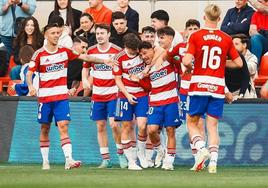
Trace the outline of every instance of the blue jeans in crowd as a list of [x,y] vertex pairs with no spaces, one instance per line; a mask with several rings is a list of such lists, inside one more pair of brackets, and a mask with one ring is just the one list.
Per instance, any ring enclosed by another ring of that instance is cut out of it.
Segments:
[[263,36],[264,35],[258,34],[251,36],[251,41],[250,39],[251,45],[251,52],[258,58],[258,62],[260,66],[260,64],[262,55],[268,51],[268,38]]

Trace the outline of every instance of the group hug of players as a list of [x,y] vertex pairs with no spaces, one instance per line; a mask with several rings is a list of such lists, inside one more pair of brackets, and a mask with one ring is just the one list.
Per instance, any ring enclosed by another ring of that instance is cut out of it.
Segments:
[[[60,63],[77,58],[84,59],[82,75],[84,87],[92,87],[92,99],[91,119],[96,121],[99,146],[103,161],[99,167],[104,168],[112,167],[110,160],[106,122],[108,118],[116,145],[120,167],[132,170],[139,170],[150,167],[160,167],[166,170],[174,170],[174,161],[176,154],[176,129],[184,121],[187,125],[192,152],[195,157],[195,163],[191,170],[199,171],[204,169],[206,160],[210,159],[208,166],[209,173],[216,173],[219,147],[218,120],[222,115],[225,95],[225,84],[224,73],[225,67],[242,67],[242,60],[233,45],[231,37],[217,29],[221,11],[217,5],[208,5],[205,9],[205,24],[203,30],[196,25],[191,25],[185,29],[184,37],[185,41],[175,46],[171,51],[155,46],[153,42],[143,41],[134,34],[128,34],[124,36],[124,50],[109,42],[109,27],[101,24],[96,26],[96,37],[98,44],[89,48],[88,55],[79,55],[65,48],[55,47],[56,43],[53,37],[53,32],[57,34],[56,26],[50,25],[45,29],[45,36],[48,42],[43,49],[35,54],[31,63],[27,78],[30,94],[35,96],[36,92],[32,85],[31,80],[32,73],[36,71],[40,72],[39,107],[38,120],[41,125],[40,145],[43,162],[43,169],[50,169],[48,157],[49,145],[49,127],[53,115],[57,122],[61,138],[62,147],[66,159],[65,168],[68,169],[80,167],[81,162],[72,159],[72,148],[67,126],[70,119],[68,100],[65,98],[67,91],[63,90],[64,78],[66,83],[65,67],[54,72],[48,72],[47,68],[53,62]],[[66,55],[55,56],[50,54],[53,48]],[[50,84],[55,85],[55,79],[59,90],[50,90]],[[160,138],[164,129],[167,137],[165,142]],[[88,78],[89,70],[93,80],[91,84]],[[204,130],[204,123],[206,119],[207,137]],[[48,93],[53,92],[56,98]],[[61,70],[62,76],[58,75]]]

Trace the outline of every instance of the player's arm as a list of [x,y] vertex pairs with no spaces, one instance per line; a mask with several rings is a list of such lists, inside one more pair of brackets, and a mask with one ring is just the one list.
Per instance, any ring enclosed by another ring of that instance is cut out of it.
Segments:
[[137,99],[136,97],[129,93],[128,92],[125,87],[122,81],[122,76],[116,76],[115,74],[115,82],[120,91],[123,93],[130,103],[131,104],[133,104],[138,103],[134,100]]
[[83,67],[82,71],[81,75],[82,73],[82,78],[83,88],[86,89],[84,88],[89,88],[90,90],[91,86],[88,80],[89,70],[89,68],[87,68]]
[[226,67],[231,68],[241,68],[243,66],[243,62],[241,58],[239,57],[233,60],[227,60],[226,63]]
[[186,67],[187,71],[191,71],[192,69],[192,63],[194,59],[194,56],[192,54],[188,53],[186,53],[182,60],[183,65]]
[[103,59],[90,55],[84,54],[80,54],[78,58],[84,60],[82,61],[98,64],[105,64],[112,67],[117,64],[116,61],[115,61],[111,59]]
[[26,83],[27,81],[30,96],[36,96],[37,93],[35,88],[34,88],[32,79],[34,72],[29,70],[28,71],[26,75]]

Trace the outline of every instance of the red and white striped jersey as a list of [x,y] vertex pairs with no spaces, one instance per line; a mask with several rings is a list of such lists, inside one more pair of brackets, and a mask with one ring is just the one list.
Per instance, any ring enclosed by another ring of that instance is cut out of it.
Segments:
[[[131,57],[131,56],[127,54],[125,50],[122,50],[120,53],[115,56],[115,61],[116,59],[119,63],[119,66],[115,66],[113,69],[113,74],[116,76],[122,76],[122,81],[125,87],[128,92],[136,97],[142,97],[147,95],[147,94],[141,86],[139,86],[139,83],[131,81],[130,79],[130,75],[133,74],[139,74],[144,70],[145,66],[145,65],[142,60],[138,55],[136,56]],[[123,93],[119,91],[119,97],[121,98],[125,98],[124,94]]]
[[174,65],[173,65],[167,61],[164,61],[162,65],[164,66],[161,69],[157,70],[155,66],[152,66],[152,67],[149,73],[149,76],[151,84],[151,91],[149,94],[149,105],[152,106],[160,106],[173,103],[179,101],[177,83],[175,78]]
[[224,92],[225,84],[225,71],[226,61],[227,55],[233,60],[239,57],[239,55],[233,44],[231,37],[221,31],[217,29],[202,29],[195,32],[189,37],[187,53],[192,54],[195,59],[194,68],[188,95],[211,96],[217,98],[224,98],[225,96]]
[[181,42],[183,43],[180,43],[176,46],[173,48],[172,52],[169,52],[169,56],[177,56],[176,59],[178,59],[178,62],[181,67],[181,75],[180,86],[179,93],[184,95],[188,95],[189,85],[190,87],[191,74],[184,74],[185,68],[183,64],[182,65],[182,60],[186,52],[187,48],[187,43],[185,42]]
[[54,102],[52,101],[64,100],[68,98],[67,79],[67,69],[69,61],[71,61],[79,57],[79,54],[74,53],[71,49],[60,47],[54,52],[49,52],[44,46],[34,53],[32,60],[29,65],[29,70],[35,72],[35,71],[39,72],[39,87],[38,94],[39,102],[41,103]]
[[[90,72],[93,77],[93,82],[92,99],[93,101],[102,102],[110,101],[116,99],[118,91],[118,88],[115,83],[114,76],[112,72],[112,67],[108,66],[104,64],[91,64],[87,62],[84,62],[83,67],[88,68],[92,67],[92,71]],[[107,50],[103,51],[99,48],[97,44],[89,48],[88,53],[89,54],[96,57],[103,59],[106,59],[113,58],[115,54],[119,53],[122,49],[114,44],[110,43],[109,49],[108,47]]]

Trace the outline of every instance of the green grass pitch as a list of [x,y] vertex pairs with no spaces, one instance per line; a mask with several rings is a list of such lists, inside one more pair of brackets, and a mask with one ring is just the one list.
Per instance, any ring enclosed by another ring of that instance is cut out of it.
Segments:
[[250,187],[255,188],[268,187],[268,167],[218,167],[218,174],[209,174],[206,170],[197,173],[188,170],[191,167],[177,166],[174,171],[164,171],[160,169],[148,169],[141,171],[130,171],[117,168],[107,169],[99,169],[87,165],[83,166],[79,169],[75,169],[67,171],[63,169],[63,165],[51,165],[51,170],[47,171],[42,171],[40,165],[16,165],[2,164],[0,167],[0,188],[47,188],[51,187],[56,188],[77,188],[81,187],[96,188],[148,188],[189,187],[204,188],[206,187],[217,188],[246,188]]

